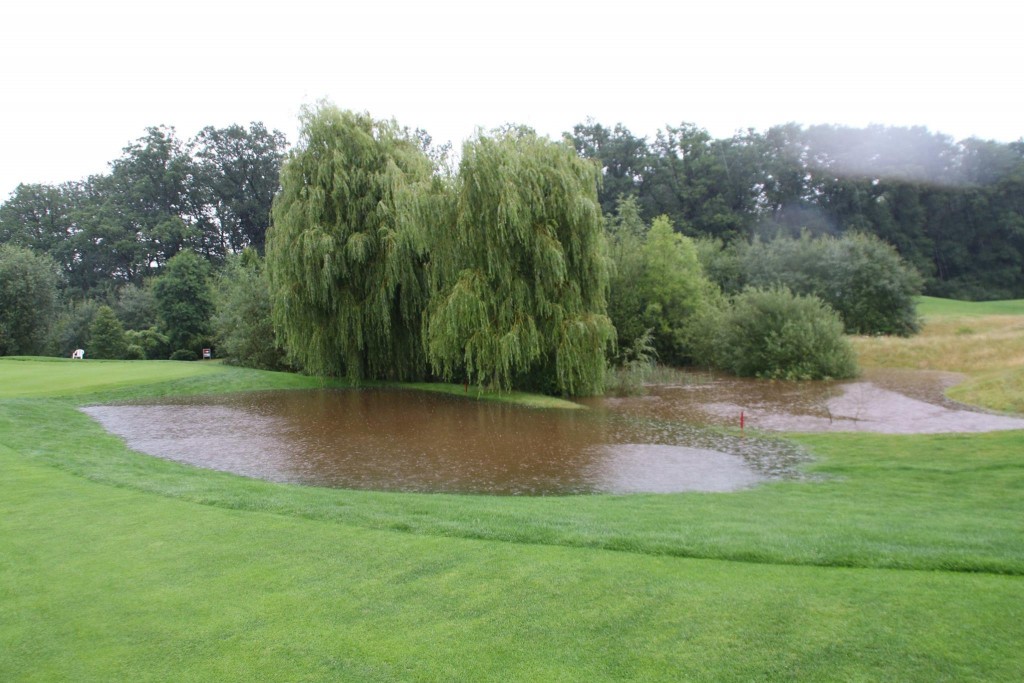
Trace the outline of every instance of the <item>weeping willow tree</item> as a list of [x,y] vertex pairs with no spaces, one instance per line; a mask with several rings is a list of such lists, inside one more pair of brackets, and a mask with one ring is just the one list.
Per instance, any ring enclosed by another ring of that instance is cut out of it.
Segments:
[[597,171],[595,166],[577,157],[572,148],[517,128],[492,137],[482,136],[465,144],[455,187],[454,224],[434,236],[431,261],[434,290],[424,340],[433,370],[445,377],[505,389],[516,387],[575,395],[599,392],[603,383],[607,350],[614,340],[614,329],[606,313],[608,276],[600,211],[596,193]]
[[303,110],[299,145],[290,154],[281,170],[281,189],[273,204],[273,226],[268,233],[267,258],[275,328],[290,356],[311,372],[330,375],[346,374],[349,378],[415,379],[424,376],[427,366],[421,335],[422,316],[430,295],[425,274],[427,223],[443,203],[431,163],[411,134],[393,122],[375,121],[367,115],[340,110],[330,104]]

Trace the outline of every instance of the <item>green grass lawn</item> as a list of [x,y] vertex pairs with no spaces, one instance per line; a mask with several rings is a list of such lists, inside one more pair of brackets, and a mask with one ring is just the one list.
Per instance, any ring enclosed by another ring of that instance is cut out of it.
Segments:
[[978,302],[963,301],[923,296],[917,299],[917,311],[925,319],[940,317],[976,317],[994,315],[1024,315],[1024,300],[1009,300]]
[[777,483],[738,493],[528,498],[374,493],[279,485],[191,468],[131,452],[75,408],[83,402],[179,393],[317,386],[314,379],[197,363],[0,361],[0,681],[27,680],[829,680],[1014,681],[1024,665],[1024,432],[929,437],[826,435],[798,437],[816,456],[813,481]]

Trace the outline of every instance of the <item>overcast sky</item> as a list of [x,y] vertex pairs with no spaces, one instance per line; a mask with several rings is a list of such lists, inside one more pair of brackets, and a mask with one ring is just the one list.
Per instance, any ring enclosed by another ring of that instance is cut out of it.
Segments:
[[21,182],[57,183],[99,173],[150,125],[167,124],[186,140],[204,126],[260,121],[296,140],[299,107],[321,99],[429,131],[436,140],[459,144],[476,130],[516,121],[554,137],[590,117],[608,126],[622,121],[635,135],[651,135],[666,125],[693,122],[720,138],[748,126],[761,130],[779,122],[920,125],[961,139],[970,135],[1010,142],[1024,136],[1024,3],[1007,0],[908,2],[901,0],[653,1],[475,0],[262,1],[22,0],[0,8],[0,201]]

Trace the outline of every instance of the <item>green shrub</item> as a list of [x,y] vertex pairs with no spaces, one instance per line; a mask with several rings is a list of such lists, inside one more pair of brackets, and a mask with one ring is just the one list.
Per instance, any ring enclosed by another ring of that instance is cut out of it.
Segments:
[[89,328],[89,343],[88,352],[90,357],[98,359],[122,359],[126,357],[128,344],[122,324],[117,318],[113,310],[109,306],[103,305],[97,309]]
[[67,358],[75,350],[79,348],[88,349],[90,344],[89,331],[100,305],[96,300],[87,299],[79,302],[69,302],[64,304],[51,329],[47,350],[49,354]]
[[785,287],[764,290],[750,287],[734,297],[730,305],[719,313],[713,321],[712,349],[704,348],[712,354],[711,362],[718,367],[737,375],[773,379],[799,380],[854,377],[857,373],[856,359],[852,347],[843,335],[843,325],[835,311],[817,297],[794,295]]
[[167,358],[170,353],[170,343],[168,337],[163,334],[162,335],[155,326],[147,329],[135,330],[127,330],[125,334],[129,345],[137,347],[141,350],[145,359],[154,360]]
[[144,349],[140,346],[136,344],[129,344],[126,348],[126,352],[124,358],[127,360],[145,360],[146,357]]
[[179,349],[171,353],[170,360],[175,361],[195,361],[199,360],[198,354],[194,351],[190,349]]
[[605,393],[620,396],[642,395],[645,391],[644,385],[654,371],[657,353],[653,343],[652,329],[648,329],[643,334],[636,338],[630,346],[624,349],[620,349],[620,364],[612,368],[606,376]]
[[839,314],[846,332],[852,334],[879,334],[909,336],[919,331],[920,322],[916,312],[915,297],[920,294],[923,280],[917,271],[900,257],[895,248],[875,236],[853,233],[837,238],[831,237],[813,238],[807,233],[798,238],[780,236],[768,241],[756,240],[752,243],[736,243],[722,249],[713,242],[702,242],[698,253],[709,275],[728,293],[737,293],[745,287],[769,288],[783,286],[800,295],[814,295],[826,302]]

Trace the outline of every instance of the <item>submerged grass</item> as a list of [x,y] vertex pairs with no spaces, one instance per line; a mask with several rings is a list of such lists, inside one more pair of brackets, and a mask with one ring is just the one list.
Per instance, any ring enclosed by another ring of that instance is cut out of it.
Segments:
[[0,680],[622,680],[1016,680],[1024,662],[1024,432],[933,436],[830,434],[798,437],[817,457],[810,482],[780,482],[737,493],[529,498],[378,493],[279,485],[185,466],[132,452],[76,408],[83,403],[179,394],[317,386],[316,379],[194,363],[89,363],[17,361],[0,361]]

